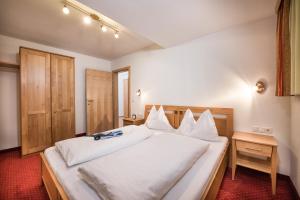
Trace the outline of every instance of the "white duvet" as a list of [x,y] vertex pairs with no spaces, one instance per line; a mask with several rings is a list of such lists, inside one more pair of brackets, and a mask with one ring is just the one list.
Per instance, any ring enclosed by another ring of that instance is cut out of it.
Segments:
[[77,164],[89,161],[94,159],[111,153],[126,147],[136,144],[152,135],[152,133],[149,129],[144,126],[137,126],[131,125],[133,126],[126,126],[119,129],[123,131],[123,135],[118,137],[102,140],[97,140],[95,141],[93,137],[81,137],[69,139],[57,142],[55,144],[61,155],[69,167]]
[[159,135],[154,135],[148,139],[133,146],[89,162],[78,169],[80,175],[85,182],[92,187],[103,200],[156,200],[161,199],[194,164],[208,148],[208,142],[193,138],[174,134],[161,134]]

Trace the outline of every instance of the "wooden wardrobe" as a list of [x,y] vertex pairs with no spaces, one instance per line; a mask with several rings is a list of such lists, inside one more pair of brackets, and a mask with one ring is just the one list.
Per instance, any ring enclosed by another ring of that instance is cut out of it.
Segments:
[[21,47],[20,50],[20,57],[21,63],[20,68],[21,90],[21,133],[22,155],[25,155],[36,152],[41,151],[57,142],[57,141],[73,137],[75,134],[75,122],[74,69],[74,58]]

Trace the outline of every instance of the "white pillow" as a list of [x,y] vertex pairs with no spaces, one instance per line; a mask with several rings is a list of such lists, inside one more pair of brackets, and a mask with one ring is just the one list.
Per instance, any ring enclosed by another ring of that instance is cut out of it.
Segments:
[[177,128],[177,132],[181,134],[188,135],[194,128],[196,123],[192,112],[190,109],[187,109],[182,120],[180,125],[178,129]]
[[154,105],[153,105],[145,122],[146,127],[150,121],[156,118],[157,118],[157,111]]
[[218,133],[213,116],[209,110],[205,110],[207,111],[203,112],[197,121],[194,128],[190,133],[186,134],[186,135],[204,140],[211,141],[220,141],[218,134]]
[[152,129],[161,130],[172,130],[173,128],[170,124],[166,116],[162,106],[161,105],[158,111],[155,108],[155,106],[153,106],[148,116],[145,124],[148,128]]

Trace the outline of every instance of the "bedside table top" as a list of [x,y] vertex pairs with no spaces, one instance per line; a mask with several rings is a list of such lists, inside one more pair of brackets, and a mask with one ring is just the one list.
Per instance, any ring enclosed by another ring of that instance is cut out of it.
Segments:
[[234,132],[232,139],[248,142],[250,142],[254,143],[267,145],[272,146],[277,146],[278,144],[276,140],[273,136],[263,135],[258,134],[254,133],[242,132]]
[[134,119],[130,118],[123,118],[123,120],[128,121],[134,122],[138,121],[142,121],[145,119],[139,118]]

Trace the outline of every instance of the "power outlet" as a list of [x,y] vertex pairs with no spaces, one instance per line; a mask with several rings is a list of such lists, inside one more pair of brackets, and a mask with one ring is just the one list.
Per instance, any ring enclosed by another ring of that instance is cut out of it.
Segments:
[[252,126],[252,131],[258,133],[259,133],[260,129],[260,127],[256,126]]
[[272,132],[272,128],[266,127],[261,127],[260,129],[260,133],[262,133],[271,134]]
[[256,126],[252,126],[252,131],[257,133],[272,134],[273,129],[269,127],[262,127]]

